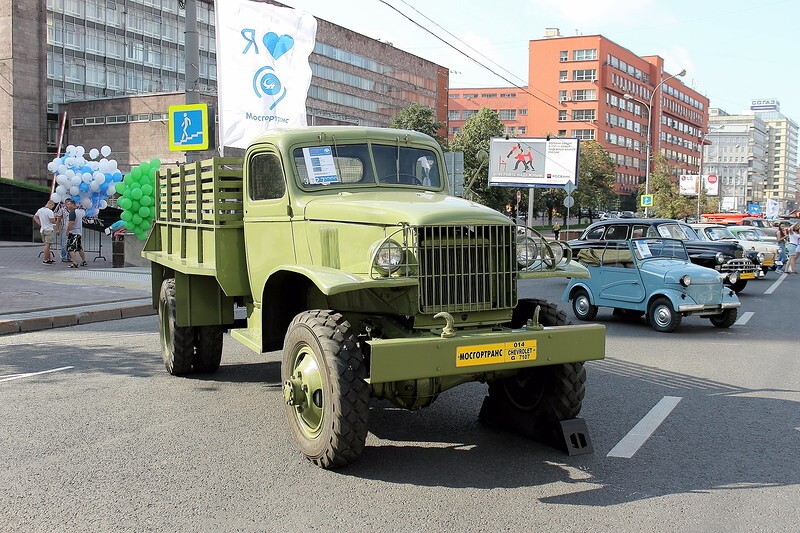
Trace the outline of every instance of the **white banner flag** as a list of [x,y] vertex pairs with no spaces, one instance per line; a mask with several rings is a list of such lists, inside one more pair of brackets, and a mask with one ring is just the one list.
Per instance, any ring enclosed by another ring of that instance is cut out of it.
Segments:
[[719,179],[717,175],[713,174],[703,176],[703,180],[706,194],[710,196],[719,196]]
[[766,217],[770,219],[778,218],[780,210],[780,206],[778,201],[773,199],[767,199],[766,213]]
[[316,18],[305,12],[247,0],[228,0],[217,3],[216,16],[218,102],[219,107],[220,143],[223,147],[246,148],[255,136],[269,129],[306,126],[306,99],[312,76],[308,58],[314,48],[317,25]]
[[698,195],[698,186],[697,175],[680,175],[679,184],[679,194],[684,195]]

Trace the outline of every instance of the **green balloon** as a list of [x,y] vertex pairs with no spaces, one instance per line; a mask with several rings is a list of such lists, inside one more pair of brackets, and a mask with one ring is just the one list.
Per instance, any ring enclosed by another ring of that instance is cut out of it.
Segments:
[[153,188],[152,184],[146,183],[141,185],[141,189],[144,196],[153,196]]
[[131,207],[132,201],[127,197],[123,197],[118,201],[118,205],[124,209],[125,210],[129,210]]
[[131,193],[131,197],[135,200],[140,200],[138,199],[142,198],[143,193],[141,189],[142,188],[134,188]]
[[153,158],[150,162],[151,169],[152,168],[159,168],[161,164],[161,163],[160,159],[156,158]]
[[130,177],[131,177],[133,181],[138,181],[142,174],[142,171],[140,167],[135,167],[131,169]]
[[132,221],[134,225],[138,226],[142,221],[142,217],[136,213],[134,213],[132,217]]
[[120,215],[120,219],[126,222],[131,220],[133,216],[131,212],[126,209]]
[[136,226],[133,222],[134,221],[127,221],[124,223],[124,227],[129,231],[135,231],[133,230],[137,227]]
[[123,194],[128,187],[126,183],[123,181],[119,181],[121,182],[116,183],[115,188],[117,194]]
[[143,176],[147,176],[149,173],[151,168],[149,162],[141,162],[139,166],[140,171]]
[[138,212],[138,211],[141,206],[140,202],[136,200],[132,200],[131,203],[130,210],[134,213]]
[[143,218],[144,219],[148,218],[150,215],[150,211],[149,207],[142,206],[138,211],[139,216]]
[[149,178],[151,183],[154,183],[156,178],[156,174],[157,170],[155,169],[151,169],[148,175]]
[[131,198],[132,190],[134,190],[130,187],[129,187],[125,189],[125,190],[122,194],[123,197],[126,198],[130,199]]
[[149,206],[153,204],[153,200],[151,196],[147,195],[143,195],[141,199],[139,201],[141,206],[149,207]]

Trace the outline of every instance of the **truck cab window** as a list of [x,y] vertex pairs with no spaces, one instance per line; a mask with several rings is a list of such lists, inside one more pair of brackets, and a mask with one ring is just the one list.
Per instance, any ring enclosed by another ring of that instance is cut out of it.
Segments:
[[274,154],[267,153],[255,155],[250,161],[248,181],[249,193],[252,200],[278,199],[283,197],[286,190],[286,186],[281,164],[279,158]]

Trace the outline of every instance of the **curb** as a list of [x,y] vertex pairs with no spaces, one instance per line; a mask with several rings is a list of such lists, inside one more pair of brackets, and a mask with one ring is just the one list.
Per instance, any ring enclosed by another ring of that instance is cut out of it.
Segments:
[[109,309],[100,309],[88,311],[75,310],[74,312],[47,317],[36,316],[6,319],[0,319],[0,336],[5,335],[92,323],[151,315],[157,314],[151,304],[137,304],[129,306]]

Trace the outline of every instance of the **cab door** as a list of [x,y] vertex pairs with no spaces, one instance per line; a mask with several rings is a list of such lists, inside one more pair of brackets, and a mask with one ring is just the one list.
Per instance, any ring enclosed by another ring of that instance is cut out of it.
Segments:
[[244,228],[246,252],[250,282],[255,302],[260,303],[266,278],[275,270],[278,265],[295,263],[295,254],[289,195],[280,153],[270,148],[264,150],[248,154],[246,173],[246,199],[244,215]]

